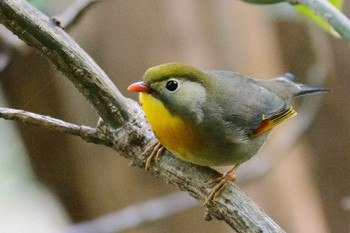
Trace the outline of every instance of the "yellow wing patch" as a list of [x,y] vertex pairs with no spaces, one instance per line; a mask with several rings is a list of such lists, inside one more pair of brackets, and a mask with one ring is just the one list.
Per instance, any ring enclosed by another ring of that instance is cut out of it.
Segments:
[[268,118],[263,114],[262,116],[262,120],[260,126],[253,132],[252,137],[255,137],[270,130],[274,127],[278,125],[287,119],[291,118],[297,115],[297,114],[293,109],[292,107],[284,109],[283,109],[280,111],[279,111],[272,115]]

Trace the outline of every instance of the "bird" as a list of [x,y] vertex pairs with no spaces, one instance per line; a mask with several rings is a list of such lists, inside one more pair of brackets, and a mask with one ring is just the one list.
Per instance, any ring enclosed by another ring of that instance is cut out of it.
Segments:
[[268,80],[259,80],[233,71],[215,70],[203,71],[188,65],[175,62],[164,64],[149,68],[145,73],[142,81],[131,84],[127,89],[139,93],[139,102],[143,109],[146,117],[159,143],[152,146],[153,150],[147,160],[146,165],[147,170],[154,155],[159,156],[166,149],[182,160],[202,166],[233,166],[232,169],[222,175],[206,199],[205,204],[215,199],[224,185],[229,181],[236,181],[235,172],[239,165],[247,161],[258,152],[266,140],[271,129],[288,119],[298,115],[291,105],[292,98],[311,94],[327,92],[330,90],[324,88],[308,86],[294,81],[295,77],[290,73]]

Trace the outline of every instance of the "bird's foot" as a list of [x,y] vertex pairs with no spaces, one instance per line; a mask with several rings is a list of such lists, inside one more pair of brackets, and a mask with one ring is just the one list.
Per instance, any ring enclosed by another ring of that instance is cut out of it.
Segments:
[[214,186],[212,190],[206,199],[205,198],[204,206],[208,204],[209,202],[213,201],[220,192],[227,182],[231,181],[235,183],[236,181],[236,175],[234,174],[237,169],[239,165],[235,165],[232,169],[225,173],[219,178],[213,181],[209,181],[209,182],[205,184],[211,184]]
[[145,165],[145,170],[148,170],[152,161],[153,160],[155,159],[157,161],[161,155],[165,148],[157,141],[158,142],[156,142],[146,149],[146,151],[142,154],[145,156],[147,156],[146,164]]

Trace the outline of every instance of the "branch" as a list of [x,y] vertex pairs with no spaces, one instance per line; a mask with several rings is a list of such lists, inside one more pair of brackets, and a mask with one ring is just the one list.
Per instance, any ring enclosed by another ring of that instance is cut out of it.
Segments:
[[[57,17],[53,17],[53,21],[58,25],[68,30],[77,23],[90,7],[96,3],[102,2],[104,0],[77,0],[69,5],[65,11]],[[25,47],[25,43],[17,38],[7,31],[2,28],[0,30],[0,41],[4,51],[1,52],[0,57],[0,73],[4,71],[7,66],[11,61],[13,52],[16,50],[20,50]]]
[[308,8],[314,13],[320,17],[326,22],[333,27],[334,30],[343,38],[350,42],[350,20],[339,10],[335,7],[327,0],[242,0],[242,1],[255,4],[272,4],[286,2],[290,3],[292,5],[302,4]]
[[[93,105],[103,120],[98,128],[100,133],[106,136],[111,143],[107,145],[112,147],[119,154],[131,160],[131,164],[144,168],[146,159],[141,153],[156,140],[145,118],[140,106],[134,101],[124,98],[105,74],[79,46],[60,28],[55,25],[48,17],[39,12],[25,1],[21,0],[1,0],[0,5],[0,22],[26,42],[40,51],[51,60],[51,62],[69,78],[80,92],[82,92]],[[281,228],[275,223],[233,183],[228,183],[215,201],[208,204],[208,215],[224,221],[238,232],[284,232]],[[195,165],[179,160],[166,151],[163,156],[149,168],[152,174],[167,183],[171,184],[185,191],[198,200],[203,202],[212,189],[208,182],[215,180],[222,175],[212,169]]]
[[0,118],[8,120],[14,120],[22,123],[26,125],[38,126],[47,129],[60,132],[69,134],[81,137],[84,141],[91,142],[98,144],[103,144],[108,146],[112,146],[111,145],[110,141],[106,138],[100,133],[99,133],[97,129],[82,125],[80,126],[47,116],[40,115],[35,113],[28,112],[26,111],[0,107]]
[[326,22],[331,25],[336,32],[343,38],[349,41],[350,43],[350,20],[335,7],[327,0],[289,0],[287,1],[291,4],[300,4],[304,5],[310,9],[317,15],[323,19]]
[[125,99],[119,91],[103,71],[80,47],[80,46],[49,18],[25,1],[21,0],[4,0],[0,2],[0,22],[30,46],[32,46],[40,51],[49,58],[54,65],[65,74],[75,86],[90,102],[95,108],[104,121],[113,127],[118,127],[128,120],[128,112]]

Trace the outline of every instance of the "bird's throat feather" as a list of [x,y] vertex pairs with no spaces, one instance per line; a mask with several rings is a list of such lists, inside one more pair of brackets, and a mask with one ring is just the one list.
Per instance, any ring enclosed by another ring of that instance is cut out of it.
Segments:
[[160,100],[154,97],[150,94],[140,93],[140,103],[146,115],[146,117],[152,128],[152,129],[160,143],[167,149],[174,154],[184,160],[188,160],[191,158],[185,158],[193,156],[196,151],[202,149],[200,145],[202,145],[198,134],[193,126],[183,121],[180,117],[169,112]]

